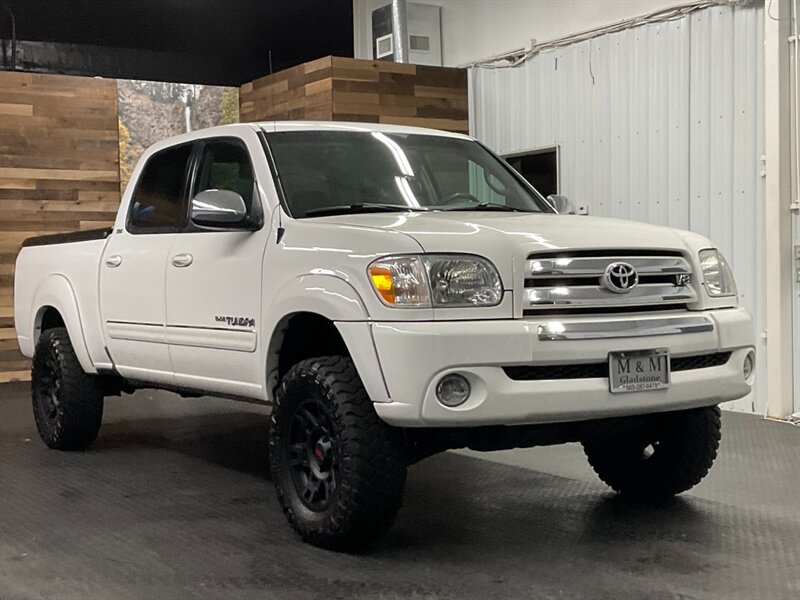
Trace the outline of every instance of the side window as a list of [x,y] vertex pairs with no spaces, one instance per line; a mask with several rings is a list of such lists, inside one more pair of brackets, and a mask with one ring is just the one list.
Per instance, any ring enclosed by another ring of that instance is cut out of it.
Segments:
[[211,141],[204,145],[200,159],[191,197],[205,190],[214,189],[233,191],[242,196],[249,213],[255,196],[255,180],[249,155],[243,144],[230,140]]
[[182,227],[184,222],[183,195],[187,164],[192,150],[191,143],[164,150],[150,157],[145,165],[133,194],[128,220],[128,230],[133,233],[148,233],[173,232]]

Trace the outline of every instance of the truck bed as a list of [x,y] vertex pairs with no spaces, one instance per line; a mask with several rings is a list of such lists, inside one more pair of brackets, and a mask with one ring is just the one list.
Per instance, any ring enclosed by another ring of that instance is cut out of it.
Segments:
[[100,326],[100,315],[98,279],[100,261],[112,228],[90,230],[33,237],[24,241],[16,262],[14,288],[14,320],[21,352],[28,357],[33,357],[37,326],[47,305],[57,309],[64,319],[71,337],[83,338],[84,344],[75,344],[86,348],[86,354],[79,353],[82,365],[87,372],[95,372],[95,362],[107,362]]
[[112,227],[103,228],[63,233],[53,234],[31,237],[24,240],[21,246],[23,248],[27,247],[57,244],[63,244],[75,242],[88,241],[107,238],[112,232]]

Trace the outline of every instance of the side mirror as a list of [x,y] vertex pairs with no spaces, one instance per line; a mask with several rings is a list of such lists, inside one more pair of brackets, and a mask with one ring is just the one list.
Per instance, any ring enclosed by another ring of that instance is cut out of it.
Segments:
[[576,209],[567,197],[562,195],[549,195],[547,199],[559,215],[560,214],[568,214],[573,215],[577,214]]
[[235,192],[227,190],[211,189],[198,193],[191,201],[191,220],[198,225],[224,227],[246,227],[247,209],[242,196]]

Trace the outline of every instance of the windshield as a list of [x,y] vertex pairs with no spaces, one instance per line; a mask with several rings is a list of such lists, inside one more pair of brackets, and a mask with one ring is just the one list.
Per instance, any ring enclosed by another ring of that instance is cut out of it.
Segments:
[[501,210],[531,212],[553,212],[544,199],[498,158],[475,141],[434,135],[338,131],[293,131],[266,134],[290,215],[297,218],[349,212],[424,210]]

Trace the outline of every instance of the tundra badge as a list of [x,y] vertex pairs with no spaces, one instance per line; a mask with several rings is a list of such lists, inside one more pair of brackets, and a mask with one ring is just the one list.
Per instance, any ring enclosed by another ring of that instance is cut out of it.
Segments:
[[255,319],[250,317],[234,317],[230,316],[216,315],[214,320],[217,322],[221,322],[225,323],[230,326],[245,327],[255,327]]

